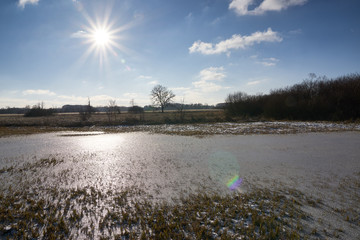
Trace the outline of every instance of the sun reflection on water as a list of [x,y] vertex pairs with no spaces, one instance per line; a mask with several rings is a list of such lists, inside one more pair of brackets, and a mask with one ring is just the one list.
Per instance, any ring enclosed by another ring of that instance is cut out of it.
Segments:
[[86,151],[93,152],[108,152],[117,150],[121,145],[123,143],[124,139],[121,135],[103,134],[99,134],[101,135],[95,135],[81,136],[79,137],[77,142],[80,148]]

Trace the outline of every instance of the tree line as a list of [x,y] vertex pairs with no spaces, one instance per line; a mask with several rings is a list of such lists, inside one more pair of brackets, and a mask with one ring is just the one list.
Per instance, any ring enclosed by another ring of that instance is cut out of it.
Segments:
[[230,93],[226,99],[225,112],[228,118],[239,117],[248,118],[255,117],[260,117],[281,120],[330,120],[334,121],[347,120],[353,120],[360,119],[360,74],[354,74],[343,76],[333,79],[329,79],[323,75],[319,77],[314,74],[309,74],[309,78],[300,83],[289,87],[273,90],[269,94],[263,95],[248,95],[242,92]]
[[[103,112],[108,113],[110,117],[116,118],[116,114],[120,114],[122,112],[135,113],[133,114],[143,113],[144,111],[148,111],[161,110],[162,113],[165,110],[194,109],[211,109],[216,108],[215,106],[206,104],[204,105],[200,103],[194,104],[185,104],[183,99],[181,103],[177,103],[173,101],[175,95],[172,91],[161,85],[156,85],[152,90],[150,96],[152,101],[152,105],[147,105],[143,107],[138,106],[134,104],[134,99],[130,100],[131,107],[122,106],[118,106],[115,100],[109,100],[109,104],[106,106],[102,106],[94,107],[89,104],[85,105],[65,105],[60,108],[54,108],[44,109],[44,102],[39,103],[33,106],[34,107],[27,106],[24,108],[0,108],[0,114],[23,114],[27,117],[46,116],[52,115],[54,113],[72,113],[77,112],[83,115],[84,119],[89,118],[90,114],[96,112]],[[90,102],[90,99],[87,100]]]

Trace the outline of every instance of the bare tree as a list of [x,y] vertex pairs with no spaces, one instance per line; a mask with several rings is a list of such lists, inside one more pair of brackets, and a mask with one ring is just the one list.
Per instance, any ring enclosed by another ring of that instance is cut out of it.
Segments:
[[120,112],[120,110],[116,103],[116,100],[109,100],[108,108],[106,113],[108,117],[110,123],[113,118],[116,122],[116,114]]
[[151,97],[154,105],[160,107],[162,112],[164,112],[164,108],[170,103],[172,102],[172,100],[175,96],[175,95],[172,91],[161,85],[158,85],[154,87],[151,92]]
[[184,100],[185,102],[184,98],[184,96],[181,100],[181,101],[177,106],[177,111],[179,115],[181,123],[182,122],[183,122],[185,117],[185,113],[184,109],[185,107]]
[[80,113],[79,111],[81,121],[88,121],[90,118],[93,112],[94,113],[95,111],[93,107],[92,107],[90,102],[90,98],[88,98],[88,104],[84,107],[81,108]]

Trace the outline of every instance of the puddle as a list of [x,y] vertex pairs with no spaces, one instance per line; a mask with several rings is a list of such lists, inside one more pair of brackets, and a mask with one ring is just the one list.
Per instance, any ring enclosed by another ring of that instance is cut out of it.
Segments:
[[105,134],[105,132],[101,131],[90,131],[86,132],[80,131],[82,132],[71,131],[73,132],[63,132],[59,134],[58,135],[58,136],[62,137],[66,137],[83,136],[92,136]]

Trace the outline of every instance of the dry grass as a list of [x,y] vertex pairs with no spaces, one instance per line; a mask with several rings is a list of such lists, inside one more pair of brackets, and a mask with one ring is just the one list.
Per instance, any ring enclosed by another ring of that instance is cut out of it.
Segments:
[[65,130],[65,128],[49,127],[8,127],[0,126],[0,137],[3,137],[15,135],[26,135],[38,133],[46,133],[58,131]]
[[[295,189],[288,189],[284,185],[268,189],[251,187],[249,192],[220,195],[201,185],[202,191],[186,195],[173,202],[154,202],[151,197],[137,186],[109,188],[91,185],[74,187],[67,183],[75,176],[70,170],[77,161],[83,167],[83,161],[79,156],[59,158],[55,156],[18,164],[10,163],[0,170],[0,239],[193,239],[323,239],[328,238],[353,239],[348,234],[351,229],[358,231],[360,224],[358,203],[360,199],[360,172],[353,176],[339,179],[339,184],[331,189],[339,198],[345,198],[344,205],[333,206],[325,199],[319,199]],[[313,211],[320,211],[327,214],[323,219],[317,221]],[[330,227],[326,219],[336,219],[336,225]],[[319,189],[319,191],[329,191],[329,189]],[[101,178],[95,182],[102,182]],[[56,185],[51,185],[51,181]]]
[[[0,137],[15,135],[22,135],[38,133],[45,133],[57,131],[72,130],[84,131],[89,130],[87,127],[100,126],[133,126],[141,124],[142,125],[168,124],[181,123],[199,123],[224,121],[224,114],[222,110],[190,110],[185,112],[184,118],[180,121],[180,116],[178,112],[174,111],[168,111],[163,113],[157,112],[146,112],[143,114],[135,114],[125,113],[117,114],[115,119],[113,116],[110,122],[106,113],[94,113],[88,121],[82,121],[80,115],[76,113],[66,114],[56,114],[52,116],[42,117],[25,117],[20,114],[8,114],[0,115]],[[128,129],[125,131],[138,131],[135,129]]]
[[224,112],[221,110],[201,110],[196,111],[192,110],[193,111],[185,111],[184,118],[180,119],[180,114],[176,111],[168,111],[163,113],[157,112],[146,112],[143,114],[136,114],[124,113],[118,114],[110,120],[109,119],[107,113],[96,113],[92,115],[88,121],[82,121],[80,115],[76,113],[70,114],[56,114],[52,116],[42,117],[23,117],[23,115],[13,114],[15,115],[0,115],[0,126],[39,126],[62,127],[73,127],[99,125],[101,126],[106,125],[123,125],[146,124],[182,123],[216,122],[220,121],[224,121]]
[[[38,186],[30,183],[23,183],[26,187],[16,190],[10,187],[0,192],[0,238],[19,239],[152,239],[298,239],[307,234],[303,224],[307,217],[301,209],[301,205],[305,204],[303,194],[297,191],[271,191],[264,189],[255,189],[251,192],[245,194],[235,193],[223,196],[217,194],[206,189],[201,192],[183,197],[172,203],[165,202],[159,203],[151,202],[144,192],[135,187],[120,189],[114,191],[97,189],[93,187],[61,189],[55,186],[51,187]],[[31,164],[3,169],[0,174],[7,177],[22,174],[29,174],[56,166],[64,164],[64,159],[49,158],[39,160]],[[40,177],[35,183],[43,181]]]

